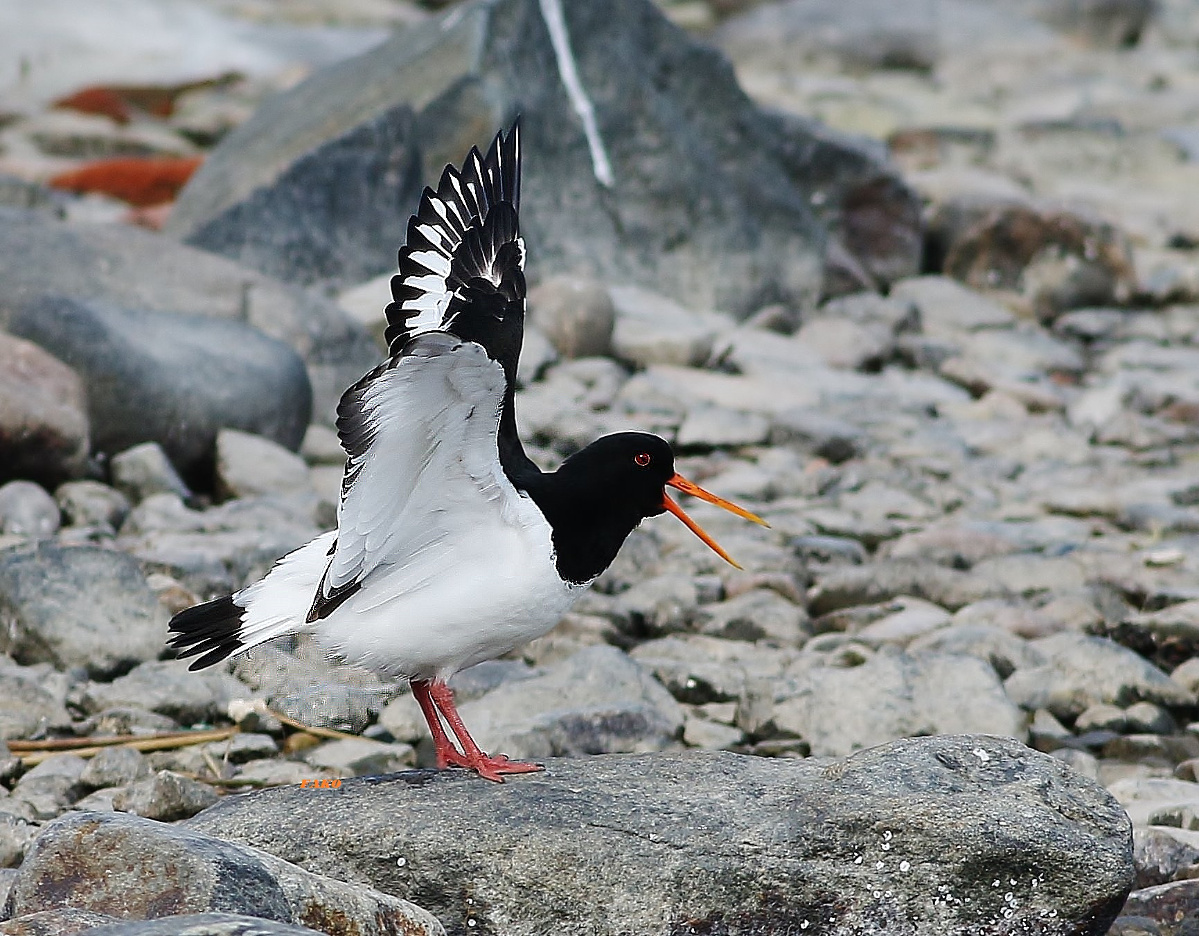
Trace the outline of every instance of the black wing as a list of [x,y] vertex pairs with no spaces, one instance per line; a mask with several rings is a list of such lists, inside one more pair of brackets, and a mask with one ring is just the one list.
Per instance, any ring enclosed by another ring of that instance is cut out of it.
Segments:
[[506,134],[498,133],[484,157],[473,147],[460,169],[447,165],[436,190],[425,188],[417,213],[409,221],[406,245],[399,250],[399,273],[392,278],[393,302],[386,307],[388,326],[385,335],[391,355],[399,354],[410,339],[429,330],[445,331],[482,345],[491,358],[500,362],[510,382],[514,380],[522,342],[525,300],[524,249],[518,222],[521,167],[519,119]]

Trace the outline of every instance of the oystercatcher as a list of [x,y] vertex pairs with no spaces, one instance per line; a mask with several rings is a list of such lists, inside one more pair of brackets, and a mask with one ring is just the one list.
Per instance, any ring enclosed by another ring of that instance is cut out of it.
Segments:
[[463,724],[446,681],[453,673],[509,651],[549,631],[585,587],[611,563],[628,534],[645,518],[670,511],[727,561],[734,562],[665,492],[670,486],[762,524],[754,515],[679,476],[669,442],[648,433],[624,432],[600,438],[546,474],[527,457],[516,431],[514,394],[525,312],[524,248],[518,225],[521,165],[519,120],[507,134],[499,133],[484,157],[473,147],[461,168],[446,166],[436,191],[426,188],[408,228],[386,313],[390,357],[347,390],[338,405],[337,428],[347,455],[336,528],[281,559],[263,579],[235,593],[180,612],[171,620],[171,645],[198,670],[282,635],[305,632],[341,658],[408,681],[433,735],[438,767],[463,766],[490,780],[543,768],[481,751]]

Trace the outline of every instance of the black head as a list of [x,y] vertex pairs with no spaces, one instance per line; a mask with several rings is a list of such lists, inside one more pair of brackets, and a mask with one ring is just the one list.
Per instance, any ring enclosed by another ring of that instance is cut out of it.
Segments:
[[556,472],[542,476],[527,489],[552,526],[558,571],[566,580],[578,583],[590,581],[608,566],[627,537],[645,518],[671,511],[727,561],[733,562],[666,494],[667,486],[682,490],[761,524],[761,519],[687,481],[675,471],[673,450],[667,441],[653,434],[625,431],[603,437],[566,460]]

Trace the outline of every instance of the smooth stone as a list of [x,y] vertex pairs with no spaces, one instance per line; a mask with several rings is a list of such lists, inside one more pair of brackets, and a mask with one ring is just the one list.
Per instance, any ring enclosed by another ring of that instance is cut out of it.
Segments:
[[544,280],[529,292],[529,320],[550,342],[558,354],[568,358],[608,356],[612,349],[613,331],[616,319],[616,310],[608,293],[598,281],[573,276],[554,276]]
[[614,647],[596,646],[583,649],[569,659],[547,667],[541,675],[501,685],[477,699],[463,703],[458,709],[476,741],[486,751],[500,751],[516,759],[604,753],[658,751],[668,748],[682,732],[683,713],[678,704],[648,670]]
[[125,917],[169,916],[214,911],[240,913],[288,924],[340,920],[347,931],[369,932],[386,927],[418,936],[441,936],[445,932],[433,917],[415,905],[366,887],[313,873],[253,848],[216,839],[197,831],[120,813],[72,813],[46,826],[35,841],[13,883],[6,907],[13,916],[67,906]]
[[191,817],[219,800],[219,795],[213,787],[165,769],[149,777],[136,781],[113,796],[112,805],[114,810],[163,822],[172,822]]
[[157,442],[150,441],[133,446],[112,456],[109,465],[113,486],[136,505],[154,494],[173,494],[181,498],[190,497],[190,491],[179,475],[167,454]]
[[1098,703],[1126,706],[1138,701],[1149,701],[1166,707],[1185,708],[1194,705],[1195,697],[1147,660],[1128,649],[1105,639],[1069,633],[1062,633],[1031,642],[1033,649],[1045,659],[1044,663],[1016,670],[1004,683],[1004,688],[1012,700],[1025,709],[1047,708],[1060,718],[1069,719],[1079,715],[1091,705]]
[[68,690],[67,681],[48,664],[26,667],[18,665],[5,656],[0,656],[0,697],[4,698],[6,704],[0,707],[0,739],[26,739],[42,732],[48,733],[71,726],[73,719],[65,706]]
[[[173,915],[152,919],[121,922],[109,915],[66,908],[25,915],[11,922],[22,925],[41,925],[44,920],[52,929],[45,931],[44,936],[60,936],[64,925],[74,926],[77,921],[91,928],[84,931],[90,936],[312,936],[319,931],[303,926],[280,923],[254,916],[232,913],[206,913]],[[27,934],[21,931],[20,936],[43,936],[41,931],[35,930]]]
[[42,540],[50,538],[58,531],[61,520],[61,512],[54,498],[40,485],[30,481],[15,480],[0,486],[0,533],[20,536],[33,540]]
[[0,449],[5,455],[0,471],[0,482],[18,478],[26,478],[52,485],[83,474],[89,449],[89,429],[86,392],[78,373],[34,343],[0,331]]
[[168,614],[149,587],[136,560],[120,552],[85,546],[62,547],[49,542],[0,552],[0,612],[9,624],[0,631],[0,649],[24,664],[48,662],[62,669],[81,667],[94,677],[111,677],[144,661],[155,659],[162,650]]
[[[1131,830],[1127,817],[1103,790],[1051,758],[1009,740],[984,735],[901,740],[834,763],[770,759],[706,752],[550,760],[546,772],[487,786],[463,771],[411,772],[390,778],[345,780],[336,796],[319,796],[292,786],[229,799],[187,822],[187,828],[254,845],[320,872],[337,873],[395,894],[419,895],[453,931],[499,929],[514,936],[562,931],[666,933],[720,919],[731,936],[801,927],[805,918],[831,936],[846,936],[878,926],[965,936],[986,927],[1035,926],[1051,912],[1064,932],[1100,935],[1119,910],[1133,878]],[[475,885],[468,893],[442,886],[446,866],[463,868]],[[522,882],[553,879],[552,892]],[[993,886],[997,867],[1005,868],[1003,887]]]
[[148,777],[152,772],[149,762],[144,754],[134,749],[116,745],[105,747],[98,753],[89,759],[79,778],[80,782],[94,789],[130,784]]
[[251,497],[266,494],[310,491],[312,487],[307,463],[301,456],[270,439],[234,429],[224,428],[218,431],[216,438],[216,485],[218,495],[225,498]]
[[[341,392],[377,362],[378,350],[365,331],[328,300],[215,255],[126,224],[71,225],[11,209],[0,209],[0,279],[6,283],[8,300],[0,313],[0,327],[12,331],[11,320],[24,305],[49,298],[152,312],[166,320],[160,328],[179,332],[194,316],[226,321],[228,328],[215,333],[233,337],[255,336],[253,347],[264,347],[258,333],[285,343],[304,359],[313,393],[313,413],[331,424]],[[179,366],[179,349],[172,344],[165,351],[165,360]],[[206,398],[219,389],[215,379],[205,391]],[[200,372],[212,379],[221,367]],[[387,242],[393,264],[396,244]],[[233,354],[237,345],[222,349]]]
[[[254,694],[251,688],[220,668],[212,668],[192,673],[187,670],[185,661],[150,661],[140,665],[109,683],[91,682],[82,690],[81,701],[85,709],[91,712],[100,712],[116,708],[144,708],[168,717],[183,725],[214,722],[225,717],[230,701],[249,698]],[[159,644],[164,643],[166,631],[164,622],[158,634]]]
[[115,532],[127,516],[131,507],[129,499],[117,489],[93,480],[69,481],[59,486],[54,493],[55,499],[67,525],[82,527],[96,527]]
[[389,744],[364,738],[347,738],[328,741],[304,753],[303,758],[305,762],[317,767],[332,771],[339,776],[350,777],[387,774],[415,765],[415,752],[409,744]]
[[264,435],[290,448],[297,449],[312,415],[312,390],[302,357],[291,347],[245,323],[200,316],[165,315],[158,311],[101,301],[42,296],[15,303],[6,323],[8,330],[42,346],[78,371],[88,387],[88,410],[93,450],[111,455],[143,442],[156,441],[183,473],[194,472],[211,456],[219,428],[228,427]]
[[875,654],[859,666],[814,666],[805,670],[795,694],[776,705],[772,719],[778,728],[808,740],[814,755],[842,755],[894,739],[916,735],[979,732],[1022,739],[1026,736],[1025,717],[1005,696],[1000,680],[988,664],[976,658],[933,653],[907,654],[893,649]]

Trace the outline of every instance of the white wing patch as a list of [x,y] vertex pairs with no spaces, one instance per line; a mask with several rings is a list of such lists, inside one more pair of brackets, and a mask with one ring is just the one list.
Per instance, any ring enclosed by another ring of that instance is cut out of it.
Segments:
[[[399,272],[392,280],[393,303],[387,307],[388,341],[393,353],[398,350],[397,335],[405,340],[422,332],[447,329],[451,323],[450,305],[455,296],[462,298],[463,277],[480,276],[499,287],[505,270],[496,261],[503,243],[480,238],[492,209],[501,204],[510,205],[515,218],[519,205],[521,149],[518,123],[506,135],[497,135],[485,158],[473,147],[460,169],[447,165],[436,190],[426,187],[416,214],[409,222],[407,242],[399,253]],[[508,242],[516,242],[521,268],[524,256],[523,241],[513,225]]]
[[505,383],[503,369],[478,345],[442,332],[431,332],[413,339],[405,354],[345,395],[339,424],[351,455],[338,516],[337,542],[321,590],[326,599],[336,590],[363,584],[380,566],[437,568],[427,561],[474,512],[493,510],[504,494],[496,440]]

